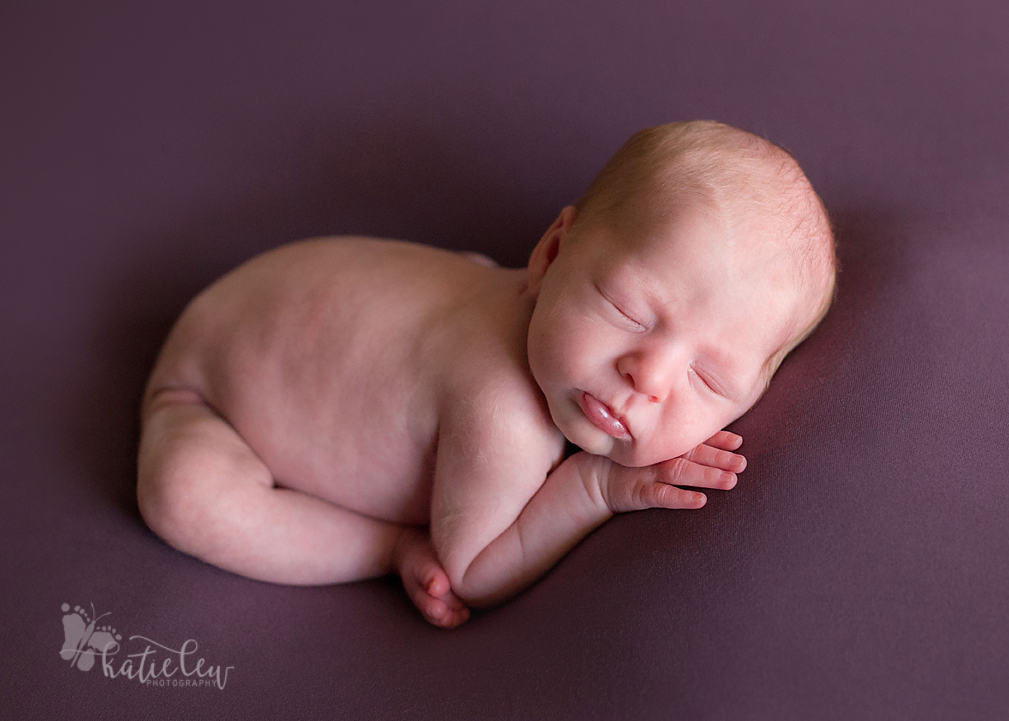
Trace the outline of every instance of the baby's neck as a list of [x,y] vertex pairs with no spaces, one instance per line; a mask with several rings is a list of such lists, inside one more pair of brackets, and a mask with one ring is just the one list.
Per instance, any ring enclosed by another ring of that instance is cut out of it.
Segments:
[[521,338],[522,349],[524,349],[530,321],[535,304],[535,298],[529,293],[528,274],[527,269],[495,268],[490,270],[492,281],[487,283],[481,295],[482,312],[487,314],[506,336],[515,339]]

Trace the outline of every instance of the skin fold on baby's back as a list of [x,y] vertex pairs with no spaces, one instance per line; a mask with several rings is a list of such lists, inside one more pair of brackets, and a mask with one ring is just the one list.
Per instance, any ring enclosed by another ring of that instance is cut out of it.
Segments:
[[474,339],[461,337],[460,328],[475,326],[459,319],[473,313],[474,299],[492,285],[511,282],[513,271],[483,267],[451,252],[408,243],[357,238],[329,238],[288,245],[259,256],[223,277],[192,301],[169,336],[148,387],[145,406],[164,389],[192,390],[232,425],[270,469],[277,484],[307,492],[347,508],[384,520],[412,523],[427,523],[437,442],[438,408],[459,352]]

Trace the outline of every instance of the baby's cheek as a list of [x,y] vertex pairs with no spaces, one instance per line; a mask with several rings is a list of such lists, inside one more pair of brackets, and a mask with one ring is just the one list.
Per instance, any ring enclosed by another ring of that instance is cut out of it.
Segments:
[[681,456],[705,441],[722,428],[717,419],[699,409],[695,409],[692,414],[689,409],[680,409],[676,412],[664,414],[661,426],[652,437],[652,444],[645,450],[651,463],[657,463]]
[[559,332],[542,334],[535,338],[531,337],[529,352],[531,365],[538,380],[543,376],[555,377],[560,376],[566,376],[572,369],[572,359],[578,355],[570,346],[565,334]]
[[612,356],[612,342],[592,323],[567,324],[557,334],[552,343],[553,356],[552,360],[558,367],[569,373],[586,372],[599,372]]

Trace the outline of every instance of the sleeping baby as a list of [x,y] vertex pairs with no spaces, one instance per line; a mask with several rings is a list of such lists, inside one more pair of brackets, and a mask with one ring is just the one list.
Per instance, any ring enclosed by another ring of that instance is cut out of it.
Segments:
[[564,208],[536,246],[525,269],[498,268],[491,260],[405,242],[349,237],[307,240],[267,252],[224,276],[190,302],[165,343],[144,394],[138,468],[138,506],[151,529],[177,549],[239,575],[284,584],[331,584],[397,573],[412,601],[430,623],[454,628],[469,617],[469,608],[496,605],[534,582],[583,538],[615,513],[651,508],[698,509],[707,501],[700,489],[730,490],[745,465],[737,435],[721,430],[755,404],[786,354],[803,340],[824,316],[833,296],[836,266],[832,233],[824,207],[794,159],[778,145],[715,121],[667,124],[637,133],[618,151],[577,204]]

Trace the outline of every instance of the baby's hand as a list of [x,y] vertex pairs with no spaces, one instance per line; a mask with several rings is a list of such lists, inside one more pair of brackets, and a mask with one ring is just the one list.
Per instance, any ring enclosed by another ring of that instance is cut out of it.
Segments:
[[744,456],[732,452],[740,447],[743,438],[731,432],[721,431],[680,457],[647,467],[629,468],[609,461],[598,469],[599,490],[609,509],[614,513],[652,508],[693,509],[703,507],[707,497],[702,493],[684,490],[680,486],[727,490],[736,486],[736,475],[746,467]]

